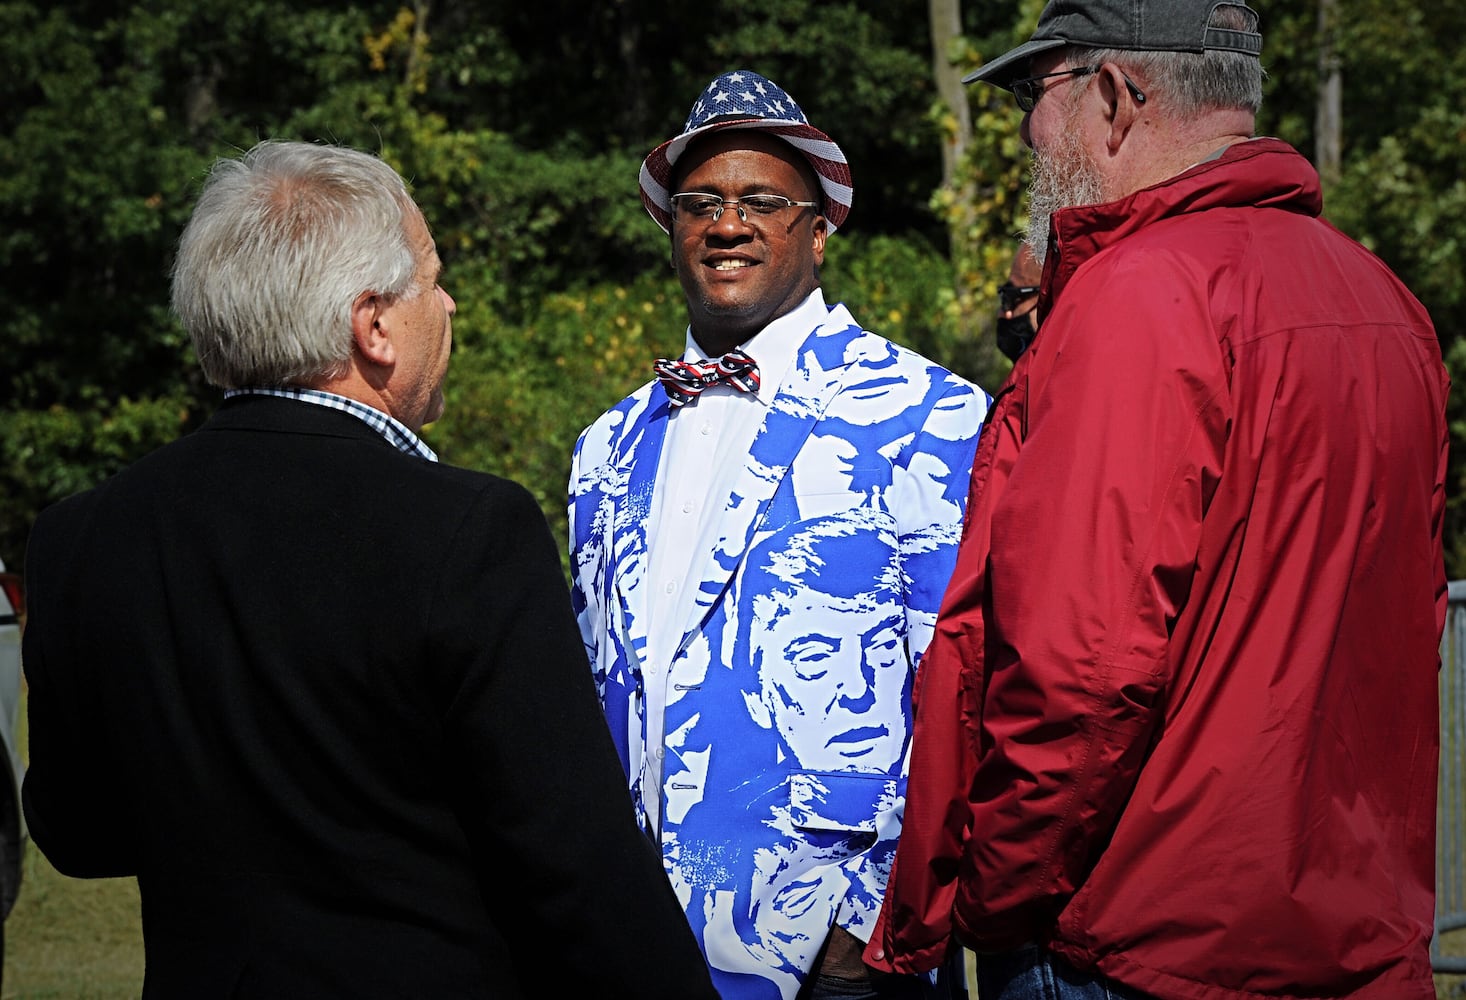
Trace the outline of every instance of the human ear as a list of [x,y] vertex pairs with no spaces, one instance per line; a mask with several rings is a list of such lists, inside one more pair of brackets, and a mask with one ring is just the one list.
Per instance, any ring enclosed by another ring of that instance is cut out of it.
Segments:
[[395,363],[395,351],[386,315],[386,304],[383,296],[376,292],[364,291],[353,302],[350,315],[353,339],[358,352],[366,359],[378,365],[387,366]]
[[1109,123],[1108,147],[1112,153],[1118,150],[1131,129],[1139,120],[1147,99],[1145,94],[1127,80],[1122,70],[1112,63],[1105,63],[1100,67],[1096,88],[1104,102],[1106,118]]

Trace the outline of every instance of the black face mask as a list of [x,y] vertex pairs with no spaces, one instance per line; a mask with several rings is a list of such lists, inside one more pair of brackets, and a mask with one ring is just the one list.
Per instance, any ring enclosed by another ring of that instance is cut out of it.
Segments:
[[1034,328],[1029,313],[1011,317],[997,316],[995,330],[996,345],[1002,353],[1012,361],[1016,362],[1020,356],[1031,342],[1036,332]]

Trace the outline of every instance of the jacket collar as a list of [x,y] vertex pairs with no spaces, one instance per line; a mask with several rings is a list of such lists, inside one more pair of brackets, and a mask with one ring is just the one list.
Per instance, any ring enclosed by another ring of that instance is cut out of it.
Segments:
[[[732,491],[724,504],[723,540],[702,564],[695,561],[693,571],[700,583],[683,644],[723,593],[742,560],[773,496],[813,428],[841,388],[852,365],[869,355],[881,341],[865,333],[842,304],[828,307],[824,321],[807,334],[766,416]],[[646,568],[645,531],[636,529],[645,521],[671,410],[663,391],[653,384],[647,404],[620,437],[613,463],[628,470],[626,494],[613,515],[612,546],[616,585],[632,649],[645,649],[646,629],[644,573]]]
[[1044,271],[1038,309],[1047,315],[1053,302],[1080,266],[1106,248],[1162,219],[1220,208],[1249,207],[1274,208],[1315,217],[1322,213],[1323,199],[1317,172],[1291,145],[1270,137],[1235,143],[1220,154],[1162,182],[1110,203],[1062,209],[1051,220],[1051,245]]

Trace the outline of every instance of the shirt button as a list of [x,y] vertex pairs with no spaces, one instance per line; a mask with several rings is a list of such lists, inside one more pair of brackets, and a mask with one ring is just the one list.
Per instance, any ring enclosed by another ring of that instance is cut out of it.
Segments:
[[675,591],[677,586],[675,582],[668,582],[665,586],[665,593],[669,595],[673,594]]
[[691,513],[694,508],[694,504],[690,501],[683,504],[682,509],[683,513]]
[[664,748],[658,747],[655,752],[655,755],[658,760],[662,760],[665,756],[665,752]]
[[700,431],[701,435],[708,436],[711,432],[711,424],[704,424]]

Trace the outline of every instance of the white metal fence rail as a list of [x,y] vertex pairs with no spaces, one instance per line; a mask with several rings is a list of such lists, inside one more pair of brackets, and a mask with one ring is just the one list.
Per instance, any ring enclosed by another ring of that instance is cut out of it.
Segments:
[[1433,969],[1442,973],[1466,973],[1466,954],[1453,956],[1441,954],[1440,939],[1443,932],[1466,928],[1466,579],[1449,583],[1449,609],[1441,645],[1440,702],[1441,745],[1436,866],[1436,931],[1431,950]]

